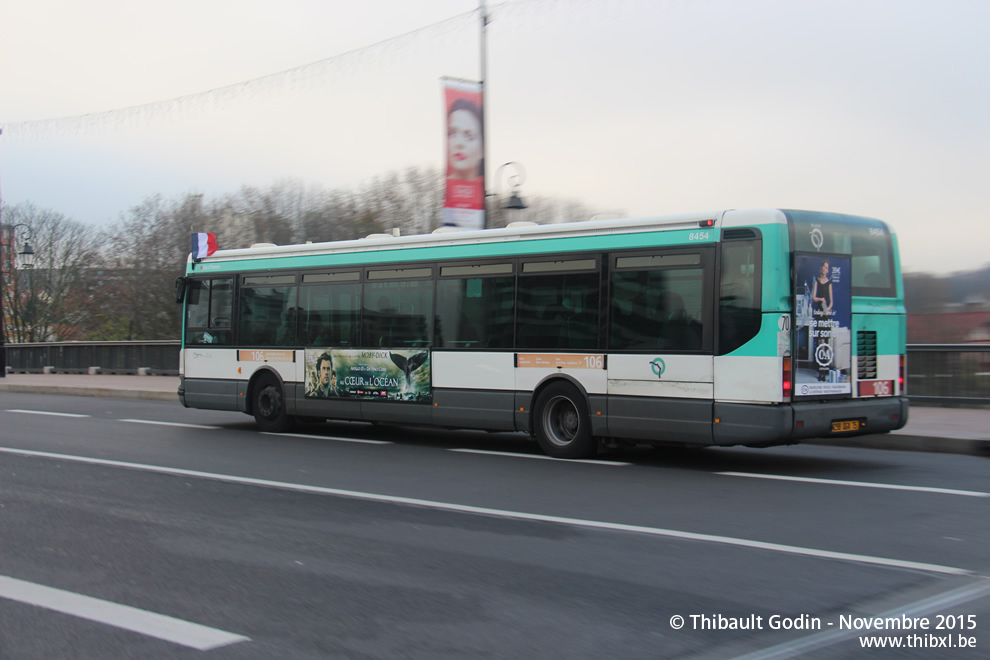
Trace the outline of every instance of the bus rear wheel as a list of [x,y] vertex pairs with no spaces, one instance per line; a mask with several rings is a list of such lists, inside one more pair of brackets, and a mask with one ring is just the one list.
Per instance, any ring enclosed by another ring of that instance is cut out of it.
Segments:
[[595,439],[591,434],[588,407],[585,398],[572,386],[566,383],[553,383],[543,390],[537,398],[534,413],[534,429],[537,440],[541,448],[547,455],[557,458],[581,458],[593,455],[596,449]]
[[278,433],[291,430],[294,419],[287,414],[282,387],[274,377],[266,376],[258,380],[253,392],[252,409],[257,425],[262,431]]

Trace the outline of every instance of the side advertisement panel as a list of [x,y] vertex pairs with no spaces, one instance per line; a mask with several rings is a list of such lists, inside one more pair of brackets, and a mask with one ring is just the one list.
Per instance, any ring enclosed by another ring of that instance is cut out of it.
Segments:
[[805,397],[851,395],[851,261],[848,256],[811,253],[807,254],[795,254],[795,360],[794,397]]
[[367,350],[353,349],[307,348],[305,352],[305,397],[310,398],[344,397],[362,399],[419,402],[430,402],[432,398],[430,355],[428,351],[410,350]]

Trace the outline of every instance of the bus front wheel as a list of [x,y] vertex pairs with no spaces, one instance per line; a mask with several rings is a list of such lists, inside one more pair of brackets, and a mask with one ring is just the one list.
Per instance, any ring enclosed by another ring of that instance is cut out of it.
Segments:
[[566,383],[553,383],[543,390],[537,398],[534,413],[534,429],[537,440],[541,448],[547,455],[557,458],[581,458],[593,455],[596,449],[596,442],[590,431],[590,422],[587,402],[576,388]]
[[252,409],[257,425],[262,431],[278,433],[290,430],[292,426],[293,418],[286,413],[286,409],[283,391],[281,386],[275,378],[268,376],[260,379],[254,389]]

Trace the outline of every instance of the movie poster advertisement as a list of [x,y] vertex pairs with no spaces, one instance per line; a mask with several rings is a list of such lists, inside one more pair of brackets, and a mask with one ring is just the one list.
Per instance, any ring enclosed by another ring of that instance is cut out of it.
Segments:
[[429,402],[431,398],[431,365],[428,351],[418,350],[375,350],[316,348],[307,348],[305,352],[305,397],[310,398],[345,398],[418,402]]
[[481,83],[444,77],[446,144],[446,191],[443,212],[443,225],[468,229],[483,229],[485,225],[484,143],[483,128],[483,96]]
[[843,395],[851,394],[851,361],[852,357],[851,336],[851,260],[849,256],[815,253],[795,254],[795,356],[794,397],[807,397]]

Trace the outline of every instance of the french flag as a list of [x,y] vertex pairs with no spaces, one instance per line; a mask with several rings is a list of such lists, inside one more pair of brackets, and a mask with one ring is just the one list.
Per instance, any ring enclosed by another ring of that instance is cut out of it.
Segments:
[[198,260],[211,255],[218,250],[218,246],[216,236],[212,233],[193,233],[191,236],[191,251],[193,260]]

